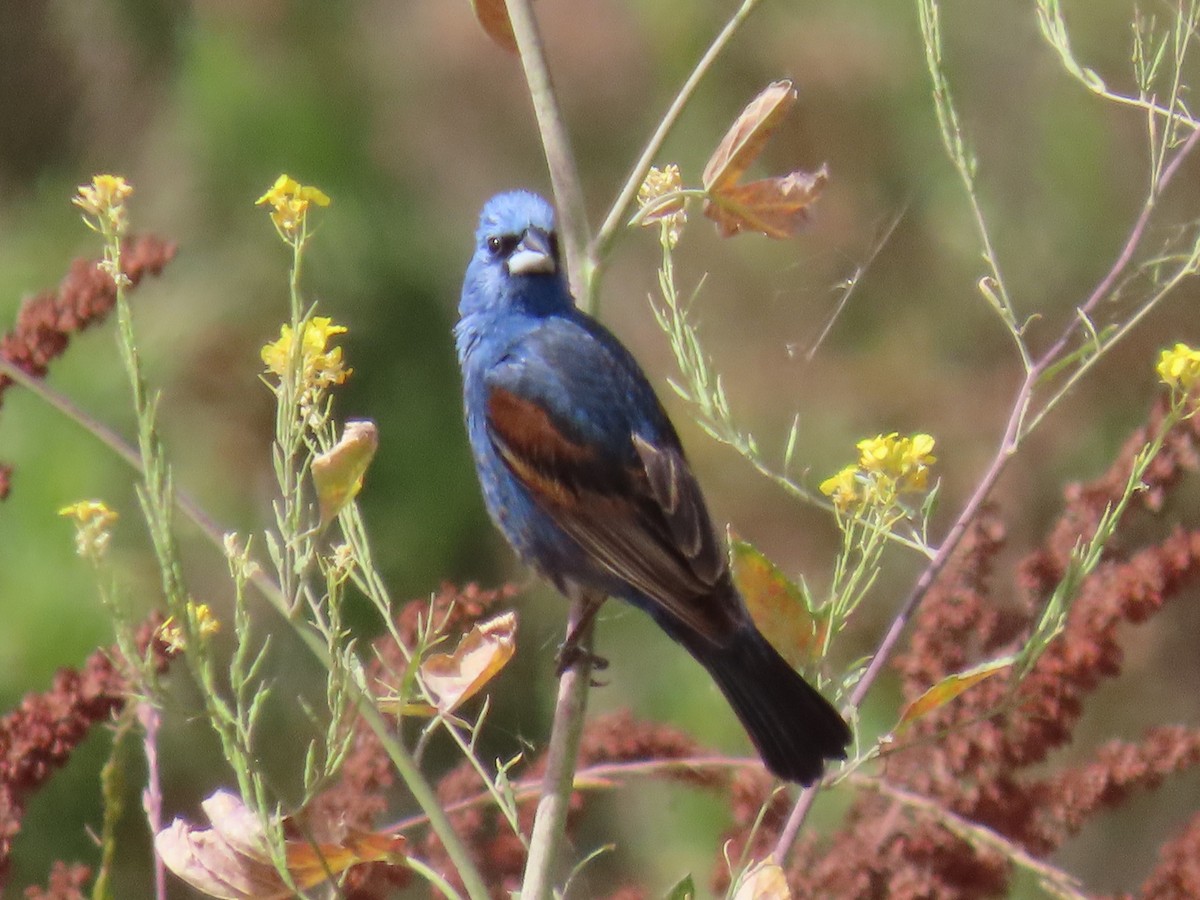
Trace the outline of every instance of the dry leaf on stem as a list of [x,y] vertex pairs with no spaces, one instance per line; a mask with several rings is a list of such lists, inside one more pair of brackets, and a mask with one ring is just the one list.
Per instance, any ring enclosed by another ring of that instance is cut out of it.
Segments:
[[[199,828],[178,818],[155,836],[155,849],[165,865],[179,877],[207,895],[225,900],[273,900],[292,896],[293,892],[273,865],[267,841],[257,815],[247,808],[238,796],[220,789],[201,804],[212,828]],[[404,858],[405,839],[401,836],[374,832],[352,831],[339,843],[314,843],[290,839],[286,843],[286,859],[291,878],[299,889],[314,887],[360,863],[385,861],[399,864]]]

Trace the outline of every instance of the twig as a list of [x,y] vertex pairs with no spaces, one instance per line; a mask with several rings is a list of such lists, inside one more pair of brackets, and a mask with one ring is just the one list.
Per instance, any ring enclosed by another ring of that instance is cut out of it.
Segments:
[[[1188,137],[1171,160],[1163,169],[1159,178],[1152,188],[1114,264],[1085,300],[1078,308],[1079,315],[1089,318],[1091,313],[1115,286],[1131,262],[1144,236],[1158,198],[1169,185],[1184,161],[1200,140],[1200,130],[1195,130]],[[1055,362],[1078,329],[1080,320],[1078,315],[1055,341],[1036,361],[1034,369],[1039,376]],[[1022,432],[1022,436],[1032,430],[1049,410],[1048,406],[1038,411]],[[1114,345],[1115,339],[1105,343],[1105,349]]]
[[557,103],[537,23],[532,11],[530,0],[506,0],[509,15],[539,128],[555,197],[559,228],[563,241],[572,293],[588,306],[590,274],[587,262],[587,250],[590,239],[582,190],[568,134]]
[[[538,802],[521,893],[523,900],[541,900],[552,897],[554,867],[563,835],[575,778],[575,770],[582,731],[591,671],[592,625],[589,621],[578,642],[581,652],[577,661],[565,670],[560,680],[541,796]],[[592,603],[582,593],[572,601],[568,624],[568,634],[573,634],[577,623],[587,614]]]
[[857,786],[872,790],[931,816],[941,825],[968,843],[985,845],[1000,853],[1015,865],[1032,873],[1040,879],[1043,887],[1058,897],[1068,900],[1086,900],[1087,895],[1082,893],[1080,883],[1074,876],[1032,855],[1022,847],[1001,834],[985,826],[967,819],[926,797],[893,785],[884,780],[854,773],[849,779]]
[[[693,772],[701,770],[723,770],[762,769],[762,761],[757,757],[731,757],[720,755],[599,763],[576,770],[573,790],[612,790],[621,787],[626,779],[638,777],[668,776],[674,773]],[[492,803],[494,799],[489,791],[483,790],[472,796],[446,805],[443,811],[453,813]],[[540,795],[543,780],[526,779],[513,782],[511,788],[513,798],[518,802]],[[395,834],[402,833],[427,823],[427,818],[421,814],[416,814],[387,825],[382,831]]]
[[[368,697],[355,689],[355,699],[360,713],[377,736],[441,841],[472,900],[485,900],[490,894],[469,854],[441,808],[436,795],[407,752],[392,735],[387,723]],[[142,466],[138,452],[114,431],[80,410],[66,398],[38,379],[0,358],[0,370],[97,438],[140,473]],[[327,647],[319,636],[286,613],[286,603],[280,586],[259,566],[251,580],[269,602],[285,619],[322,664],[328,667],[330,663]],[[220,553],[224,554],[224,532],[183,490],[175,489],[173,494],[176,505]]]
[[[158,763],[158,736],[161,724],[160,712],[150,703],[143,700],[138,703],[137,716],[143,730],[143,745],[147,769],[147,786],[143,792],[143,805],[151,835],[157,835],[162,829],[162,796],[160,770]],[[166,900],[167,894],[166,888],[165,867],[160,855],[156,851],[153,855],[153,865],[155,892],[155,900]]]
[[[587,254],[590,238],[582,191],[568,135],[556,99],[538,27],[529,0],[505,0],[535,112],[554,191],[572,293],[586,310],[592,308],[592,273]],[[562,839],[571,792],[590,679],[592,628],[590,622],[579,636],[582,658],[564,671],[560,679],[542,796],[538,803],[521,894],[527,900],[539,900],[552,895],[553,868]],[[573,598],[567,632],[573,634],[575,624],[585,618],[589,604],[583,595]]]
[[[747,18],[759,4],[759,0],[745,0],[714,40],[681,87],[632,169],[600,228],[590,251],[590,263],[597,274],[602,268],[612,243],[624,223],[626,211],[634,201],[638,190],[667,137],[701,81],[717,57]],[[596,289],[599,280],[594,278],[589,287]]]
[[[870,663],[848,699],[848,707],[857,710],[890,658],[906,626],[966,532],[1022,440],[1028,436],[1050,409],[1040,409],[1032,421],[1025,421],[1037,384],[1043,373],[1055,363],[1077,330],[1079,320],[1075,317],[1043,354],[1028,364],[994,457],[931,560],[897,612]],[[1200,140],[1200,130],[1192,132],[1173,158],[1163,169],[1114,264],[1079,308],[1085,316],[1109,293],[1131,261],[1144,236],[1156,197],[1167,187],[1188,155]],[[783,860],[793,844],[815,798],[819,784],[805,789],[797,799],[775,847],[775,859]]]

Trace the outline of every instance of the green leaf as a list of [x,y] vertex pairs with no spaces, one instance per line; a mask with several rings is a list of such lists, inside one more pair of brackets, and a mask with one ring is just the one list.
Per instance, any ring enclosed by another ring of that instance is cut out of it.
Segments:
[[900,730],[919,718],[945,705],[973,686],[992,676],[1010,668],[1017,658],[1010,655],[983,663],[969,670],[947,676],[927,690],[919,697],[907,706],[902,713],[896,730]]
[[815,613],[803,589],[789,578],[763,554],[747,542],[731,538],[730,545],[733,578],[747,605],[757,627],[785,659],[796,668],[806,668],[819,659],[828,627],[828,618]]
[[665,900],[694,900],[697,895],[693,877],[689,874],[672,887],[665,896]]
[[341,439],[332,449],[315,457],[312,463],[312,477],[318,500],[322,526],[327,525],[357,494],[361,488],[366,471],[378,447],[378,434],[374,423],[367,421],[351,421],[346,423]]

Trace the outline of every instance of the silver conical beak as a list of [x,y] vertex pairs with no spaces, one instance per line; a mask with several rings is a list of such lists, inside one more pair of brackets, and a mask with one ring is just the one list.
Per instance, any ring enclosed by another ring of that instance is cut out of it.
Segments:
[[519,244],[508,258],[507,267],[510,275],[545,274],[553,274],[557,267],[549,236],[540,229],[530,228],[525,231]]

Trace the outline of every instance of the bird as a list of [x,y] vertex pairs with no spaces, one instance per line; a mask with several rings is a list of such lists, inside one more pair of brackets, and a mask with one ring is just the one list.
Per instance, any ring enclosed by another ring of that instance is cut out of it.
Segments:
[[[732,579],[728,558],[675,429],[642,369],[616,335],[575,305],[560,258],[553,206],[536,193],[518,190],[497,194],[482,207],[471,259],[466,268],[454,336],[462,377],[467,434],[488,514],[519,557],[567,596],[617,597],[644,611],[707,671],[738,717],[769,772],[782,779],[807,786],[822,776],[827,760],[844,759],[852,732],[834,707],[789,665],[757,628]],[[559,665],[568,664],[576,628],[567,638]]]

